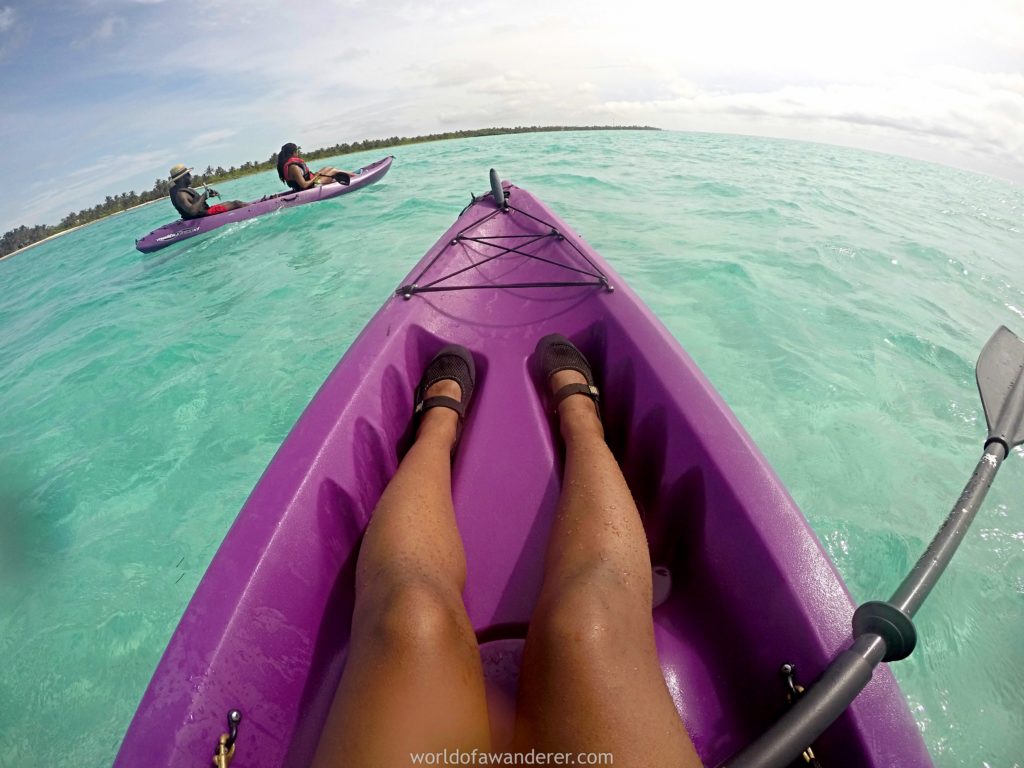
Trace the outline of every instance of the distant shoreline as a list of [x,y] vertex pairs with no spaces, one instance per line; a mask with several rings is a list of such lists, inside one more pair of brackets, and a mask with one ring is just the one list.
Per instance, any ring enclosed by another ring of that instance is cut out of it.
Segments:
[[0,261],[10,258],[16,255],[46,242],[52,240],[89,225],[96,222],[90,222],[87,224],[79,225],[53,234],[22,247],[10,253],[0,256]]
[[[5,233],[0,238],[0,262],[37,245],[107,218],[166,198],[169,181],[158,180],[153,189],[137,195],[133,192],[107,198],[107,202],[69,215],[63,220],[70,224],[92,214],[95,218],[52,232],[59,225],[38,225],[32,228],[22,225]],[[370,139],[352,143],[343,143],[310,151],[304,154],[307,159],[312,160],[377,149],[455,139],[527,133],[590,131],[661,131],[658,127],[633,125],[629,126],[529,126],[525,127],[472,129],[410,137],[395,136],[385,139]],[[206,168],[210,175],[195,175],[194,180],[199,184],[208,184],[244,177],[272,169],[276,162],[276,152],[269,161],[248,162],[237,168],[232,166],[230,170]],[[137,198],[149,198],[138,204],[105,213],[100,209],[119,202],[117,198]],[[7,253],[2,252],[5,246],[10,247],[4,240],[12,241],[17,247]]]
[[10,258],[18,254],[44,243],[63,236],[72,232],[78,230],[120,214],[156,203],[161,200],[157,199],[141,203],[131,207],[114,212],[108,215],[89,222],[62,230],[39,240],[33,242],[7,254],[0,255],[0,261]]

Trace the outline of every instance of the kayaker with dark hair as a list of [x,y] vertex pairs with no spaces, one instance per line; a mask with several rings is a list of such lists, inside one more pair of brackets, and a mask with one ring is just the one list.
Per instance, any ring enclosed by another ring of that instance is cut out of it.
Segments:
[[548,543],[542,588],[530,622],[521,664],[514,736],[510,745],[493,744],[478,640],[463,601],[467,564],[452,502],[451,465],[476,384],[475,360],[468,349],[452,344],[441,349],[426,367],[414,396],[415,440],[379,499],[362,541],[355,569],[355,601],[347,661],[313,761],[317,768],[409,765],[413,755],[455,749],[468,756],[508,748],[515,752],[611,753],[617,766],[696,768],[702,765],[667,687],[657,655],[652,618],[652,570],[642,520],[622,472],[605,440],[594,376],[587,358],[566,337],[555,334],[540,339],[535,352],[543,400],[558,416],[565,457],[560,499]]
[[310,171],[306,163],[298,154],[298,146],[290,142],[283,145],[278,154],[277,169],[280,180],[296,191],[302,191],[319,185],[336,182],[348,185],[353,174],[347,171],[342,171],[332,167],[326,167],[314,172]]
[[245,206],[245,202],[236,200],[222,203],[212,206],[207,205],[208,197],[219,197],[219,193],[212,189],[207,189],[203,194],[190,187],[191,179],[191,169],[182,164],[176,164],[171,168],[169,177],[172,185],[169,191],[170,200],[183,219],[195,219],[217,214]]

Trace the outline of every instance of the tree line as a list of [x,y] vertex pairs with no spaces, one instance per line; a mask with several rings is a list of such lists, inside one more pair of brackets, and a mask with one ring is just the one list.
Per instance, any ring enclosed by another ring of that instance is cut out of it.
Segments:
[[[138,193],[132,191],[107,196],[102,203],[66,215],[57,225],[20,226],[4,233],[0,240],[0,258],[60,232],[95,221],[139,205],[167,197],[172,183],[166,179],[156,179],[151,189]],[[371,139],[349,143],[341,143],[303,153],[307,161],[368,150],[443,140],[509,134],[542,132],[601,130],[660,130],[649,126],[518,126],[511,128],[492,128],[463,130],[412,137],[392,137],[384,139]],[[196,186],[233,179],[276,168],[278,155],[275,151],[266,161],[251,161],[227,168],[207,166],[201,173],[193,174],[193,181]]]

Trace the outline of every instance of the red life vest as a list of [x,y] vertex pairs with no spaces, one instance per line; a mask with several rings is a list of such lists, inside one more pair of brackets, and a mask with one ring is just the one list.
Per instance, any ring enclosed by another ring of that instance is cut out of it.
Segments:
[[290,187],[297,190],[301,189],[295,182],[291,180],[288,174],[290,166],[294,164],[299,166],[302,171],[303,179],[308,181],[312,178],[312,174],[305,162],[299,156],[293,156],[286,161],[283,167],[283,172],[285,183]]

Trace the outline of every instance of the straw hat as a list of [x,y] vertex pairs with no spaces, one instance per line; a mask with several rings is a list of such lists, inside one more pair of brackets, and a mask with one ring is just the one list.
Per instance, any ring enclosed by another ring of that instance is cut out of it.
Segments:
[[170,170],[170,181],[175,182],[186,174],[190,173],[193,169],[179,163],[173,166]]

